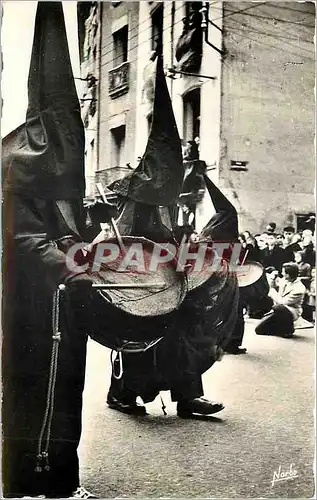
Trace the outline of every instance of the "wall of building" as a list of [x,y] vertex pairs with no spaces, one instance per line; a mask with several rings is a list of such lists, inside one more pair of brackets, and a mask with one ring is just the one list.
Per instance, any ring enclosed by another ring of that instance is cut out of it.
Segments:
[[93,196],[95,191],[95,172],[97,164],[98,122],[98,96],[99,74],[99,54],[100,32],[100,5],[95,2],[78,2],[79,37],[80,53],[80,69],[81,81],[76,80],[77,87],[79,92],[81,105],[81,113],[85,128],[85,168],[86,190],[86,197]]
[[[134,159],[131,154],[134,150],[135,134],[136,102],[137,60],[137,51],[139,31],[139,2],[102,2],[102,16],[100,82],[100,99],[99,146],[98,177],[103,180],[105,185],[111,183],[117,176],[118,170],[122,176],[123,168],[110,170],[114,167],[124,167],[128,161],[133,165]],[[114,98],[109,95],[109,71],[114,68],[113,40],[112,36],[114,32],[126,23],[128,24],[128,50],[129,76],[128,91]],[[126,129],[125,136],[125,153],[122,159],[122,165],[113,165],[111,129],[121,126],[125,125]]]
[[[214,76],[213,80],[197,76],[171,75],[169,70],[175,63],[175,49],[183,28],[182,20],[186,13],[185,1],[164,2],[163,21],[163,51],[165,68],[176,120],[181,139],[184,131],[184,98],[193,89],[200,89],[200,158],[206,162],[210,178],[221,187],[238,210],[241,230],[249,229],[255,232],[263,229],[268,221],[275,220],[279,226],[296,223],[296,214],[314,212],[314,108],[314,7],[312,3],[279,2],[262,5],[248,2],[209,2],[209,18],[216,26],[209,24],[208,42],[204,41],[200,76]],[[137,157],[143,155],[148,135],[148,114],[151,106],[143,99],[144,76],[152,48],[151,39],[152,34],[151,15],[160,2],[101,2],[101,33],[98,107],[99,111],[87,132],[88,143],[92,140],[93,129],[97,129],[94,157],[90,155],[98,170],[96,178],[106,185],[127,173],[126,161],[134,168],[137,164]],[[113,68],[113,32],[127,21],[129,29],[128,53],[129,71],[129,83],[127,91],[114,98],[109,95],[109,73]],[[125,154],[120,165],[113,165],[111,129],[124,124],[126,128]],[[196,215],[197,229],[201,229],[212,216],[212,205],[206,193],[202,202],[198,206]],[[246,171],[232,169],[231,162],[247,162]],[[209,44],[225,51],[223,56]]]
[[[223,64],[221,134],[222,147],[220,167],[220,184],[238,209],[241,230],[249,229],[256,232],[264,228],[267,222],[275,221],[280,229],[288,223],[295,223],[296,213],[315,212],[314,192],[315,161],[314,156],[315,107],[314,88],[315,63],[314,34],[315,9],[313,3],[278,2],[265,5],[252,5],[248,2],[225,2],[223,11],[224,43],[226,53]],[[231,161],[247,161],[247,171],[231,171]],[[232,13],[244,9],[238,15]]]

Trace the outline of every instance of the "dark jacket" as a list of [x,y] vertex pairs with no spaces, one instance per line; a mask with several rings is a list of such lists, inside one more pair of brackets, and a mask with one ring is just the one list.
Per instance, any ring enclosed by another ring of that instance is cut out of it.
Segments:
[[283,263],[285,262],[284,251],[283,249],[275,245],[271,251],[269,248],[265,248],[260,252],[260,256],[262,264],[264,268],[271,267],[273,267],[281,273]]
[[298,243],[292,243],[284,248],[284,262],[293,262],[295,261],[294,252],[301,251],[302,249]]

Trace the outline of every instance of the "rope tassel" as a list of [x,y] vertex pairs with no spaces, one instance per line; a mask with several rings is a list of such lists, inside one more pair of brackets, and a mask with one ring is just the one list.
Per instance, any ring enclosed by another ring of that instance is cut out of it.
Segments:
[[[51,428],[54,410],[55,389],[56,383],[58,361],[59,349],[61,338],[61,333],[59,330],[59,317],[61,293],[65,290],[65,285],[60,285],[54,294],[53,298],[52,315],[52,329],[53,333],[52,338],[53,341],[50,368],[45,411],[39,438],[37,454],[37,464],[35,470],[37,472],[48,471],[50,470],[48,453],[50,440]],[[45,441],[45,444],[43,448],[43,441]]]

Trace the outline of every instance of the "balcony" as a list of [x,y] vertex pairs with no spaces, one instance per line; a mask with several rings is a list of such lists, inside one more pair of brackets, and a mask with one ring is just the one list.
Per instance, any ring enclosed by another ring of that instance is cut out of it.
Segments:
[[109,94],[111,98],[115,98],[129,91],[129,67],[130,66],[129,62],[124,62],[112,70],[109,70]]

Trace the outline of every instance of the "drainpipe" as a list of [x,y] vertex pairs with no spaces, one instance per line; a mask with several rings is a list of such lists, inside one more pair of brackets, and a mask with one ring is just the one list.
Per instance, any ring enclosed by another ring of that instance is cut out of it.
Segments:
[[[174,56],[174,34],[175,14],[175,1],[172,1],[171,12],[171,29],[170,33],[171,37],[171,56],[170,67],[173,68]],[[173,98],[173,79],[171,79],[171,98]]]
[[212,25],[218,29],[220,28],[211,21],[210,22],[208,17],[209,11],[209,7],[208,2],[202,2],[202,7],[200,10],[202,17],[201,25],[204,36],[205,43],[210,46],[220,54],[223,55],[223,51],[215,46],[208,39],[208,23],[212,24]]
[[101,67],[102,39],[102,20],[103,2],[99,2],[98,5],[99,13],[98,17],[99,29],[98,53],[98,87],[97,110],[97,125],[96,138],[97,142],[96,155],[96,171],[100,170],[100,119],[101,97]]

